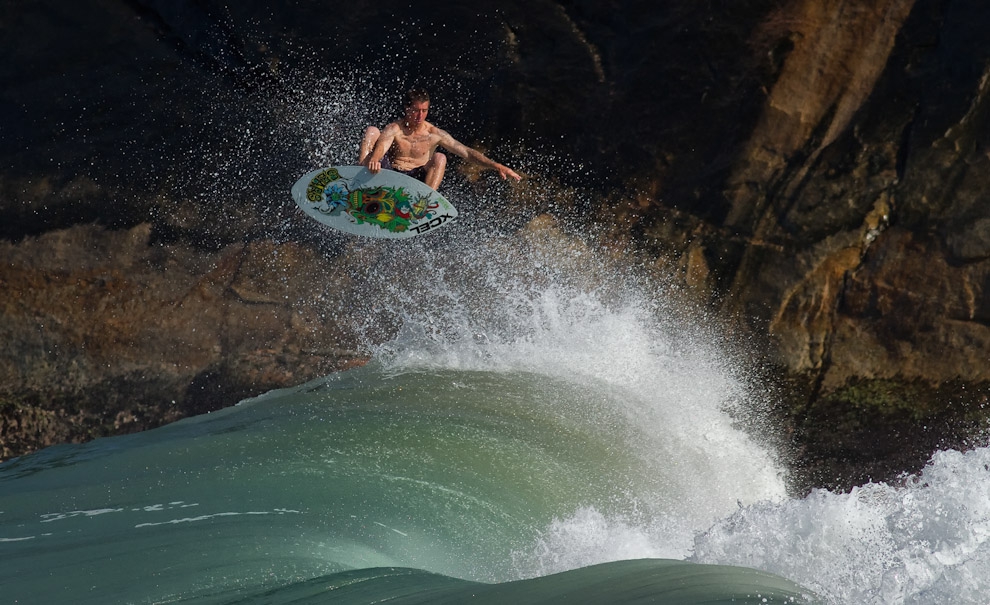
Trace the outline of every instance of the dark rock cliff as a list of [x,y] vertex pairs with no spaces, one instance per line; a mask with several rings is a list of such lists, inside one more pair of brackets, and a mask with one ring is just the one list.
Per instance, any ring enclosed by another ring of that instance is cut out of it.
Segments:
[[[776,0],[685,2],[504,2],[494,9],[455,3],[259,3],[109,1],[40,2],[8,8],[0,26],[0,236],[4,350],[0,362],[0,459],[54,443],[149,427],[361,361],[353,330],[326,321],[309,301],[317,295],[346,300],[352,286],[346,273],[336,281],[307,279],[330,257],[349,263],[346,239],[323,240],[300,226],[283,192],[310,160],[288,141],[307,133],[291,125],[306,96],[320,95],[320,78],[336,78],[375,101],[363,120],[388,119],[403,87],[423,83],[435,94],[433,119],[465,141],[544,178],[605,188],[613,217],[611,229],[745,335],[765,340],[765,358],[805,476],[797,484],[840,486],[913,468],[936,446],[961,445],[983,424],[990,362],[990,207],[987,203],[990,67],[990,8],[974,0]],[[216,184],[202,166],[235,156],[247,174]],[[518,189],[520,223],[542,212],[523,186]],[[558,162],[532,161],[550,150]]]

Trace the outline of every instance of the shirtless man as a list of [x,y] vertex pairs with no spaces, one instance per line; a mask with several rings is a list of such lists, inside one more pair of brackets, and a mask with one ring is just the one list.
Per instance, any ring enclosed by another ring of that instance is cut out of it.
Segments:
[[435,152],[439,146],[467,160],[498,171],[503,180],[510,177],[518,181],[522,178],[511,169],[488,158],[484,154],[457,141],[449,134],[426,121],[430,102],[428,93],[421,89],[412,89],[405,96],[404,117],[387,125],[383,132],[372,125],[366,130],[359,151],[359,164],[365,166],[373,173],[379,172],[382,168],[391,169],[419,179],[433,189],[438,189],[445,172],[447,158],[444,154]]

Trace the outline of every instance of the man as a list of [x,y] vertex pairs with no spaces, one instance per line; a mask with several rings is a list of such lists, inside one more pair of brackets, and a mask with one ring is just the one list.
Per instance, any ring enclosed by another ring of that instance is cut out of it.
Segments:
[[371,125],[365,132],[359,151],[359,164],[365,166],[373,173],[379,172],[382,168],[391,169],[414,177],[436,190],[442,181],[446,166],[446,155],[435,152],[439,146],[467,160],[498,171],[503,180],[510,177],[518,181],[522,178],[511,169],[488,158],[484,154],[457,141],[450,134],[426,121],[430,101],[428,93],[421,89],[413,89],[406,94],[404,104],[404,117],[387,125],[383,132]]

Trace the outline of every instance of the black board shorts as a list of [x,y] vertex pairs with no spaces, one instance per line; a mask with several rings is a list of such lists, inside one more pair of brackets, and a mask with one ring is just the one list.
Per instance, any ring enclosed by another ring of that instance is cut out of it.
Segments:
[[392,166],[390,158],[387,155],[381,159],[381,164],[382,168],[392,170],[406,175],[425,183],[427,172],[426,168],[422,166],[409,170],[401,170]]

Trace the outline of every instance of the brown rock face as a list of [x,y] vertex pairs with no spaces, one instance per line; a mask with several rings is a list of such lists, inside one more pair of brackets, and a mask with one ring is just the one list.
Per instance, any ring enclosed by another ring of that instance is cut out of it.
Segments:
[[790,3],[767,16],[760,34],[789,47],[778,76],[768,94],[762,114],[741,155],[738,166],[728,180],[731,208],[725,224],[753,232],[758,237],[765,237],[779,228],[776,214],[764,205],[774,197],[790,198],[820,154],[844,132],[873,89],[880,74],[886,66],[897,35],[913,4],[913,0],[861,2],[839,0],[816,2],[809,1]]
[[[911,379],[928,379],[933,376],[960,377],[974,381],[990,381],[990,366],[987,362],[990,349],[990,329],[988,325],[986,285],[990,283],[990,264],[978,263],[956,266],[950,265],[945,256],[933,255],[930,243],[919,242],[913,234],[894,228],[867,254],[863,264],[850,274],[839,309],[831,364],[835,368],[827,374],[828,382],[835,386],[854,376],[851,369],[857,369],[859,374],[884,378],[902,376]],[[919,293],[916,284],[919,279],[925,283],[925,293]]]
[[268,389],[298,382],[360,361],[348,336],[326,325],[326,310],[313,303],[315,298],[334,299],[313,288],[314,283],[346,291],[347,284],[328,280],[323,269],[329,262],[310,249],[268,242],[234,246],[209,254],[182,246],[150,242],[150,225],[140,225],[132,229],[112,232],[93,226],[78,226],[12,244],[0,244],[5,262],[0,268],[0,282],[5,292],[0,317],[0,336],[5,344],[0,357],[0,426],[5,436],[2,455],[6,457],[49,444],[149,428],[191,414],[207,412]]
[[771,87],[762,114],[727,183],[728,213],[724,225],[744,241],[714,269],[732,277],[723,307],[772,339],[772,357],[791,372],[809,377],[808,403],[795,417],[804,458],[822,471],[814,481],[834,486],[853,474],[861,480],[887,476],[893,468],[913,468],[932,448],[962,444],[962,435],[985,426],[990,345],[985,317],[987,261],[984,230],[989,206],[980,203],[978,171],[985,165],[987,65],[970,57],[987,57],[987,46],[968,35],[972,22],[986,20],[987,10],[968,4],[945,9],[929,2],[790,3],[773,12],[763,26],[786,32],[788,52]]
[[[833,3],[806,6],[797,2],[770,19],[793,24],[793,44],[741,163],[729,180],[732,207],[725,224],[753,237],[734,273],[729,306],[758,320],[779,343],[778,357],[791,370],[817,372],[825,389],[834,389],[853,377],[926,379],[934,383],[959,377],[976,382],[988,380],[986,326],[981,317],[986,267],[985,227],[987,208],[972,201],[976,175],[970,168],[988,161],[975,144],[985,130],[986,76],[956,83],[972,101],[943,134],[921,141],[915,133],[933,134],[916,116],[941,104],[921,96],[906,98],[917,87],[919,22],[932,7],[909,2]],[[948,32],[966,27],[950,14],[941,24]],[[883,95],[897,89],[897,98]]]

